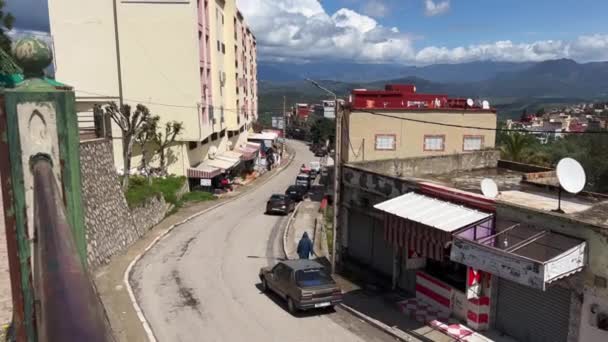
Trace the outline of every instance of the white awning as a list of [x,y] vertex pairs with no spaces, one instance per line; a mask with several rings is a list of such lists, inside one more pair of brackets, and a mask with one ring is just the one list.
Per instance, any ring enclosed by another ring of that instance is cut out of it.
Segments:
[[261,133],[251,134],[248,136],[248,140],[274,140],[278,138],[278,136],[276,133],[272,132],[263,132]]
[[234,167],[240,163],[240,158],[241,154],[236,152],[229,151],[218,155],[213,159],[209,159],[206,163],[212,166],[217,167],[225,171]]
[[450,233],[490,218],[492,214],[486,213],[449,202],[437,199],[412,192],[406,194],[375,205],[374,208],[393,215]]

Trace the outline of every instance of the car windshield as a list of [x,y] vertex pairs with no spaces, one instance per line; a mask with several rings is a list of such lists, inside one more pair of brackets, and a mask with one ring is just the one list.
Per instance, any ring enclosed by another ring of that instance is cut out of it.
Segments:
[[295,186],[291,186],[289,187],[288,187],[287,191],[291,193],[293,193],[298,192],[299,188],[300,187]]
[[311,162],[310,165],[311,168],[318,168],[320,167],[320,163],[318,162]]
[[295,276],[297,285],[303,287],[311,287],[332,284],[333,280],[324,270],[320,269],[311,269],[309,270],[303,270],[297,271]]
[[276,194],[275,194],[271,196],[270,200],[282,200],[284,199],[284,195]]
[[308,175],[299,175],[298,177],[297,175],[297,180],[306,181],[308,181],[309,178]]

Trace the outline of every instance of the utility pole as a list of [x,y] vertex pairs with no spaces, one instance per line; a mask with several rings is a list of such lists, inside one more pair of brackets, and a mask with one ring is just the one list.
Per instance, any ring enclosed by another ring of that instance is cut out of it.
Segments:
[[341,167],[342,159],[341,151],[342,143],[342,113],[338,108],[338,98],[335,93],[321,86],[316,81],[309,79],[305,79],[310,82],[316,87],[330,94],[334,97],[334,108],[336,124],[335,140],[335,144],[334,148],[335,152],[334,159],[334,192],[333,205],[334,209],[333,214],[333,224],[331,266],[331,271],[333,275],[336,270],[336,256],[337,228],[339,220],[340,198]]
[[283,96],[283,138],[284,142],[282,146],[282,156],[285,155],[285,150],[286,138],[286,128],[287,124],[286,115],[286,96]]

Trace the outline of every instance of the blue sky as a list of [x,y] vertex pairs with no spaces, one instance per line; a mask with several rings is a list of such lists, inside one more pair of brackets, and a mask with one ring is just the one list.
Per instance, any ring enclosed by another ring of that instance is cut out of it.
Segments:
[[[608,0],[369,0],[236,0],[257,38],[259,59],[275,61],[291,61],[338,60],[379,63],[397,63],[415,65],[438,63],[457,63],[480,60],[513,61],[535,61],[559,58],[571,58],[580,62],[608,60],[608,28],[605,17],[608,12]],[[47,0],[7,0],[8,8],[17,18],[17,29],[49,31]],[[177,6],[174,4],[155,4],[152,6]]]

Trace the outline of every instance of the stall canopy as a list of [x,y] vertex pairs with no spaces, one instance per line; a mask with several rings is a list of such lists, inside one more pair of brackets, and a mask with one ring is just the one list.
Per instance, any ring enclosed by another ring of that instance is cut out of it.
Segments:
[[585,256],[586,242],[580,239],[541,229],[525,224],[498,221],[497,226],[501,232],[491,236],[474,238],[464,230],[454,237],[450,258],[452,260],[466,265],[530,287],[545,290],[548,284],[582,270],[585,264]]
[[241,147],[240,151],[242,154],[241,160],[247,161],[252,160],[256,158],[260,149],[261,145],[257,143],[249,142],[245,145],[246,146]]
[[200,163],[195,167],[187,169],[187,175],[189,178],[193,178],[210,179],[219,175],[222,171],[221,169],[213,166],[204,161]]
[[206,161],[209,165],[219,168],[223,171],[231,169],[238,165],[240,162],[240,158],[241,154],[235,152],[230,151],[220,154],[216,155],[213,159],[210,159]]
[[490,235],[492,230],[491,224],[493,220],[493,214],[483,212],[452,203],[416,193],[412,192],[406,194],[375,205],[375,208],[385,213],[385,236],[388,242],[417,252],[421,256],[443,261],[445,249],[452,240],[453,234],[468,228],[475,228],[475,234],[480,237]]

